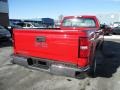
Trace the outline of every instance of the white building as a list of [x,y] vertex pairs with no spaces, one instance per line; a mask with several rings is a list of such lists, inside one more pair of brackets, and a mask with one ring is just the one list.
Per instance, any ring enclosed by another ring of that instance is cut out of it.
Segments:
[[8,12],[9,14],[8,4],[8,0],[0,0],[0,24],[4,26],[8,26],[9,22],[9,15]]

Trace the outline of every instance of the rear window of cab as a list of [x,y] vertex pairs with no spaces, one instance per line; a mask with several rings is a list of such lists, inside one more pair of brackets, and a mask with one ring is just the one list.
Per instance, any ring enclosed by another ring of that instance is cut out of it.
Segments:
[[90,27],[88,28],[92,27],[90,28],[95,27],[96,27],[96,24],[94,19],[90,18],[67,18],[69,19],[64,19],[63,22],[62,26],[67,27]]

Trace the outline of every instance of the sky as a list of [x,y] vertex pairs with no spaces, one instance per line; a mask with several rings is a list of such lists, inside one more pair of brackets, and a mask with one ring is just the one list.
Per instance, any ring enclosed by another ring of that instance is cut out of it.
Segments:
[[10,18],[16,19],[15,18],[21,19],[38,18],[47,18],[45,17],[57,19],[58,17],[58,16],[62,15],[66,16],[67,15],[84,15],[82,14],[86,15],[90,14],[93,15],[103,13],[115,13],[120,12],[120,0],[8,0],[9,2],[9,14]]

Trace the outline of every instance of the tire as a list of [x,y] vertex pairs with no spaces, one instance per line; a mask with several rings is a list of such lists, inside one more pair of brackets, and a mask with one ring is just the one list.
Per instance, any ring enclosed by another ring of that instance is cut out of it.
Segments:
[[99,47],[99,51],[100,49],[102,52],[104,45],[104,40]]
[[90,67],[89,76],[93,78],[97,77],[96,76],[96,74],[97,62],[96,58],[94,57],[92,64]]
[[15,64],[14,60],[13,59],[11,60],[10,61],[11,64]]

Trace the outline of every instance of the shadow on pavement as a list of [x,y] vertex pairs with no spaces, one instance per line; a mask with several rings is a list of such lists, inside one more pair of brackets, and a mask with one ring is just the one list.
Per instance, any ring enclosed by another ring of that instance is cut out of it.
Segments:
[[104,44],[103,50],[102,51],[98,51],[98,52],[97,56],[98,54],[97,61],[98,62],[97,65],[96,76],[99,77],[104,77],[108,78],[112,77],[112,76],[116,71],[117,73],[117,70],[120,65],[120,43],[118,42],[109,41],[105,41]]
[[0,40],[0,48],[5,47],[13,46],[12,45],[12,41],[10,40],[5,40],[7,41]]

